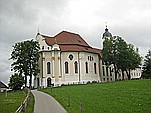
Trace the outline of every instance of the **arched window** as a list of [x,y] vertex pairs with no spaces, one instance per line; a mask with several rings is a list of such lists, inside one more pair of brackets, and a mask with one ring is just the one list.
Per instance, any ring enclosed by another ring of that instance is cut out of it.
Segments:
[[68,69],[68,62],[65,62],[65,73],[67,74],[69,72]]
[[[94,70],[95,74],[97,74],[96,65],[96,63],[94,63]],[[93,58],[93,57],[92,56],[92,58]]]
[[75,68],[75,73],[78,73],[78,65],[77,61],[74,62]]
[[88,73],[88,63],[87,62],[85,63],[86,73]]
[[50,68],[50,62],[47,62],[47,74],[50,74],[51,73]]

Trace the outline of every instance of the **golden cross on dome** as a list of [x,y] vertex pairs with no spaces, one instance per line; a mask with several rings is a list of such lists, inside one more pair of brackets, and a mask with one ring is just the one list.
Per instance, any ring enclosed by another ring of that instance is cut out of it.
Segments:
[[107,22],[105,22],[105,25],[107,29]]

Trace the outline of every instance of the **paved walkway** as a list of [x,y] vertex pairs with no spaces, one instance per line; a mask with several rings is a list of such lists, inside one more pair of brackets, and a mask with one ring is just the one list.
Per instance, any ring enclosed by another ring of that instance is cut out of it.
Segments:
[[45,93],[38,91],[34,90],[30,91],[33,93],[35,99],[34,112],[35,113],[67,113],[67,112],[55,99],[51,96]]

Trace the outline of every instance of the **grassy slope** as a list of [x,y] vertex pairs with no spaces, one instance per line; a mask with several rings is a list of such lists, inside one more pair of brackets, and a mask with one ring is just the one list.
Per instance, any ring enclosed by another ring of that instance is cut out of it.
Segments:
[[[0,113],[14,113],[21,104],[21,102],[23,102],[26,96],[27,91],[21,90],[19,91],[12,91],[7,93],[7,97],[6,98],[6,93],[0,93]],[[30,101],[27,107],[26,113],[33,113],[34,109],[34,98],[32,94],[31,93]]]
[[28,105],[27,106],[26,113],[33,113],[34,109],[34,97],[32,93],[30,95],[30,99]]
[[0,93],[0,113],[14,113],[23,101],[25,99],[26,95],[26,93],[25,92],[21,90],[22,91],[15,91],[17,92],[13,91],[7,93],[7,97],[6,98],[6,93]]
[[[151,80],[135,80],[131,81],[126,81],[107,83],[91,84],[87,85],[83,85],[67,86],[56,88],[50,89],[42,89],[42,91],[46,92],[56,98],[64,107],[69,113],[76,113],[80,112],[80,101],[82,104],[82,112],[85,113],[147,113],[151,112]],[[67,104],[68,94],[70,94],[71,107],[67,107]]]

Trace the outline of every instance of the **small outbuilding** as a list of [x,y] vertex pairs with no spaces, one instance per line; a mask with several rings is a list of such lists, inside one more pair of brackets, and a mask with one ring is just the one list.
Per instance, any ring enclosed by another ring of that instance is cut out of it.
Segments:
[[0,92],[3,92],[7,90],[8,89],[10,89],[5,85],[7,84],[4,84],[1,80],[0,82]]

